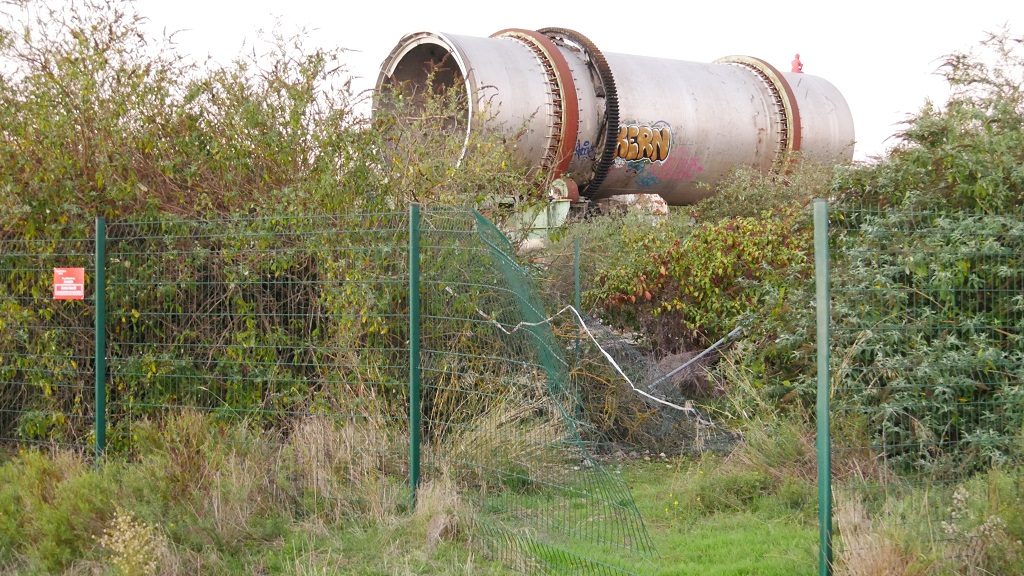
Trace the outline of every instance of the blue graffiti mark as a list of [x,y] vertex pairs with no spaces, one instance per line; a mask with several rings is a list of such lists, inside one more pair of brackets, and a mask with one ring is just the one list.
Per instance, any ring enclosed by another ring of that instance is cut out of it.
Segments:
[[625,162],[626,169],[636,175],[641,175],[646,169],[650,164],[649,160],[643,159],[645,160],[634,160]]
[[596,158],[596,152],[590,140],[588,140],[583,142],[577,141],[575,148],[575,156],[578,158],[587,158],[592,159]]
[[651,173],[648,169],[653,163],[647,159],[636,160],[626,161],[624,163],[627,172],[632,174],[634,178],[634,183],[641,188],[647,188],[656,185],[660,180],[655,174]]
[[659,181],[658,177],[653,174],[649,173],[645,173],[638,176],[635,181],[638,186],[642,188],[648,188],[657,184]]

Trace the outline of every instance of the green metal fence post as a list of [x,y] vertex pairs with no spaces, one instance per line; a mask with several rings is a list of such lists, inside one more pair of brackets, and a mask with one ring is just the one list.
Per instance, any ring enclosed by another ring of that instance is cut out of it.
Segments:
[[421,319],[420,284],[420,206],[414,203],[410,205],[409,217],[409,405],[410,451],[409,478],[411,493],[411,505],[415,509],[417,489],[420,479],[421,410],[420,405],[421,370],[420,361],[420,341]]
[[832,502],[831,479],[830,400],[830,306],[828,220],[828,203],[824,200],[815,200],[814,205],[814,235],[817,321],[817,402],[816,406],[819,524],[820,547],[819,552],[818,572],[820,576],[830,576],[832,564]]
[[106,249],[106,223],[104,218],[97,216],[95,226],[95,280],[94,295],[95,317],[94,337],[95,351],[94,363],[95,369],[95,454],[97,459],[103,455],[106,444],[106,339],[105,275]]
[[[574,257],[573,264],[574,286],[574,306],[578,314],[582,317],[581,302],[581,273],[580,240],[578,237],[574,239]],[[580,339],[579,330],[575,340],[575,354],[578,359],[579,355]]]

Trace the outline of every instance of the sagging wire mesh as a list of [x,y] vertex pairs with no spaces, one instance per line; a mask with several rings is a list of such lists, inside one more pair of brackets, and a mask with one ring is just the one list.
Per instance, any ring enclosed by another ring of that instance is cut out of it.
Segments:
[[[844,529],[844,509],[863,510],[863,518],[882,513],[903,523],[900,529],[921,533],[920,538],[961,540],[965,515],[954,494],[996,469],[1019,477],[1024,447],[1024,218],[1022,214],[998,214],[910,212],[870,207],[830,208],[832,278],[832,443],[841,533]],[[855,520],[846,519],[846,549],[857,546]]]
[[94,240],[90,237],[39,238],[29,230],[20,235],[0,236],[0,442],[14,442],[22,444],[54,444],[70,447],[88,447],[92,441],[94,374],[93,356],[94,336],[93,291],[88,287],[84,300],[54,300],[53,288],[54,268],[85,268],[87,287],[94,269]]
[[407,217],[403,212],[322,217],[294,217],[192,221],[119,222],[110,225],[108,237],[108,289],[111,439],[113,444],[130,442],[133,423],[172,411],[199,409],[223,420],[246,420],[268,427],[291,428],[299,418],[315,415],[348,418],[373,416],[402,420],[407,372]]
[[[705,405],[707,398],[715,395],[717,383],[707,372],[725,349],[743,335],[745,324],[738,324],[729,332],[721,334],[708,347],[660,354],[647,335],[628,332],[605,323],[595,298],[588,294],[613,257],[597,241],[562,240],[540,253],[527,255],[525,267],[536,283],[538,294],[548,310],[556,310],[551,326],[569,361],[569,377],[573,387],[581,394],[586,412],[583,436],[613,450],[634,451],[638,446],[653,452],[697,455],[707,452],[727,454],[739,440],[738,434],[717,422]],[[574,309],[557,313],[569,302]]]
[[634,574],[629,558],[644,558],[651,553],[651,543],[628,489],[596,460],[583,432],[582,404],[569,373],[565,343],[553,334],[546,311],[527,273],[517,264],[512,247],[504,235],[483,217],[463,212],[430,211],[424,217],[422,248],[423,263],[424,481],[453,475],[473,495],[483,513],[477,523],[480,530],[502,545],[496,548],[504,560],[534,574]]

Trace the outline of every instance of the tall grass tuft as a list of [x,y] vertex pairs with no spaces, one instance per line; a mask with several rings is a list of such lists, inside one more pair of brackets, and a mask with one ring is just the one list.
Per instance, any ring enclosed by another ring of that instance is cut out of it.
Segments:
[[836,557],[835,576],[922,576],[929,573],[916,559],[914,554],[907,550],[899,537],[886,530],[884,523],[872,521],[860,499],[854,496],[838,500],[836,510],[836,519],[838,527],[838,553]]
[[490,490],[507,488],[522,490],[529,488],[536,481],[556,477],[565,471],[564,465],[568,456],[563,440],[567,438],[565,426],[554,411],[551,399],[545,397],[525,398],[514,388],[480,406],[481,411],[473,418],[453,426],[428,447],[429,453],[427,460],[437,470],[442,470],[461,486],[486,492]]
[[352,517],[370,518],[377,522],[392,522],[401,508],[400,504],[408,494],[402,483],[404,472],[404,453],[407,449],[408,435],[399,423],[387,420],[384,415],[367,412],[359,419],[338,419],[322,416],[309,416],[299,421],[288,440],[298,487],[312,513],[333,524]]
[[428,481],[418,490],[416,508],[414,515],[423,525],[427,550],[433,550],[442,542],[452,540],[458,535],[472,528],[472,510],[462,498],[458,485],[449,475],[442,473]]

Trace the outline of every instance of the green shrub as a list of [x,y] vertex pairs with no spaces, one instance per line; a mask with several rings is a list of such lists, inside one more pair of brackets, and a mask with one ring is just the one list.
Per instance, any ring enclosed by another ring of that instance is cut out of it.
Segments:
[[1005,32],[985,39],[981,54],[955,53],[946,57],[940,70],[950,85],[952,96],[942,107],[928,102],[899,135],[900,142],[888,157],[874,164],[842,172],[835,184],[833,263],[833,354],[842,358],[840,408],[869,415],[864,429],[901,470],[955,477],[1019,458],[1022,412],[1020,332],[1024,324],[1024,308],[1017,293],[1024,277],[1024,230],[1020,208],[1024,195],[1024,94],[1019,87],[1024,65],[1022,46]]
[[692,493],[687,495],[689,501],[704,515],[726,512],[733,512],[751,509],[762,497],[772,494],[774,483],[771,477],[758,470],[727,466],[717,467],[713,465],[703,464],[698,468],[698,478],[692,485]]
[[794,161],[791,169],[782,174],[762,173],[746,167],[739,168],[715,186],[715,193],[688,210],[696,222],[711,223],[730,218],[762,218],[765,213],[775,213],[809,207],[815,198],[829,197],[837,172],[837,167],[822,165],[803,159]]
[[51,573],[62,570],[78,559],[93,554],[96,538],[113,512],[114,496],[111,491],[110,479],[102,471],[91,469],[81,456],[71,453],[49,454],[37,451],[27,451],[0,466],[0,476],[4,487],[0,492],[0,507],[5,513],[0,528],[0,557],[24,557],[44,571]]
[[896,135],[899,143],[887,157],[878,162],[845,172],[834,186],[839,199],[856,205],[897,207],[901,209],[948,212],[967,211],[992,214],[1013,212],[1024,200],[1024,92],[1021,87],[1021,78],[1024,73],[1024,49],[1019,40],[1005,32],[991,35],[981,43],[979,52],[957,52],[945,57],[939,69],[952,90],[949,101],[940,106],[930,102],[906,122],[906,127]]
[[587,292],[587,298],[599,301],[607,318],[616,324],[646,334],[660,351],[681,351],[706,346],[728,333],[749,313],[761,314],[781,306],[777,296],[785,293],[788,285],[808,278],[810,270],[810,239],[806,224],[797,212],[789,210],[777,215],[763,214],[759,218],[739,217],[697,226],[687,237],[673,239],[636,231],[637,237],[632,251],[636,259],[622,265],[603,270],[596,280],[598,287]]
[[844,382],[836,404],[844,411],[856,406],[870,407],[872,433],[898,466],[952,476],[1009,461],[1018,450],[1023,420],[1019,331],[1024,327],[1024,310],[1015,291],[1024,276],[1024,227],[1018,215],[985,215],[944,213],[910,214],[901,212],[851,213],[862,220],[841,233],[836,256],[833,341],[838,352],[853,369],[839,371]]
[[[193,64],[170,43],[145,38],[136,8],[126,1],[99,1],[42,7],[42,18],[25,4],[0,23],[0,236],[0,352],[14,361],[0,365],[0,380],[22,384],[0,398],[20,419],[0,422],[0,435],[28,440],[84,441],[90,433],[81,384],[92,379],[92,366],[66,357],[89,357],[92,318],[89,306],[56,306],[47,298],[48,283],[37,270],[89,258],[94,215],[110,218],[107,279],[111,365],[112,449],[121,449],[131,438],[130,419],[157,416],[166,406],[186,404],[217,411],[224,419],[259,415],[266,424],[279,424],[283,414],[299,411],[355,411],[368,394],[396,400],[404,393],[404,375],[394,373],[405,337],[405,287],[394,280],[406,272],[405,225],[400,216],[367,217],[368,213],[405,212],[407,201],[464,206],[496,198],[529,201],[540,189],[512,159],[501,138],[476,132],[467,144],[473,159],[454,168],[466,139],[444,123],[466,107],[455,89],[417,99],[417,108],[387,106],[370,121],[356,113],[358,99],[350,93],[341,50],[308,50],[302,37],[271,36],[266,53],[243,55],[227,66]],[[345,386],[322,388],[341,379]]]

